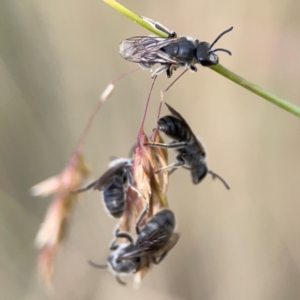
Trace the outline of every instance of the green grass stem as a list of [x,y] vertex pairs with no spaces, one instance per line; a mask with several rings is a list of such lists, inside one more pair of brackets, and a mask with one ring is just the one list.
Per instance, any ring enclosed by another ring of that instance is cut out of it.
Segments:
[[[285,100],[277,96],[250,82],[236,74],[224,67],[220,64],[211,67],[211,69],[225,77],[257,95],[265,99],[283,109],[293,114],[298,117],[300,117],[300,107]],[[167,37],[166,33],[163,32],[155,28],[150,24],[144,20],[139,16],[120,4],[114,0],[102,0],[127,17],[153,33],[161,37]]]

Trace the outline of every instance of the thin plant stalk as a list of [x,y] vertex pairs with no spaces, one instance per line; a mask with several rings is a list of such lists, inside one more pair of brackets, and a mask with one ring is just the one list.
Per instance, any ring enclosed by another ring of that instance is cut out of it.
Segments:
[[[230,80],[234,82],[257,95],[265,99],[283,109],[293,114],[298,117],[300,117],[300,107],[285,100],[277,96],[250,82],[219,64],[218,65],[210,67],[211,69]],[[150,31],[155,34],[161,37],[167,37],[167,34],[155,28],[148,23],[139,16],[128,9],[114,0],[102,0],[124,15]]]
[[102,105],[111,95],[114,89],[114,85],[119,81],[123,79],[126,76],[133,73],[138,71],[139,69],[140,68],[136,68],[125,72],[118,77],[112,80],[101,94],[99,98],[99,100],[96,104],[91,115],[90,116],[80,137],[75,151],[76,154],[81,154],[87,138],[87,136],[93,123],[96,116],[102,106]]
[[299,117],[300,117],[300,107],[285,100],[263,89],[255,84],[252,83],[238,75],[229,70],[223,66],[219,64],[215,66],[210,67],[212,68],[211,69],[230,80],[234,82],[257,95],[282,108],[283,109]]

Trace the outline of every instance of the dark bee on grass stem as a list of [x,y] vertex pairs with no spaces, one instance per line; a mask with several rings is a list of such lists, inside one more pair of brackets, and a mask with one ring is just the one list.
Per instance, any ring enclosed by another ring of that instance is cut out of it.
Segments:
[[154,143],[145,144],[154,147],[174,148],[179,153],[177,156],[177,162],[170,165],[164,168],[157,170],[157,172],[168,170],[174,171],[176,168],[183,167],[190,170],[193,183],[197,184],[203,180],[209,172],[213,178],[217,178],[222,181],[226,188],[230,189],[228,185],[223,178],[207,168],[206,157],[206,153],[204,147],[198,138],[194,134],[185,120],[176,110],[166,103],[165,103],[172,115],[170,115],[163,117],[158,120],[158,130],[163,132],[174,140],[170,144]]
[[176,223],[174,213],[168,209],[164,209],[155,214],[141,229],[140,225],[148,213],[146,208],[142,213],[136,225],[137,238],[135,242],[130,234],[116,230],[116,238],[123,238],[127,240],[127,243],[123,243],[118,246],[115,240],[109,248],[114,251],[108,256],[108,265],[99,265],[89,261],[92,266],[99,268],[109,268],[115,275],[119,283],[125,284],[120,278],[119,276],[133,274],[137,272],[147,265],[148,268],[152,264],[158,264],[165,258],[168,253],[176,244],[179,238],[179,234],[174,232]]
[[87,186],[77,191],[77,193],[86,191],[92,188],[95,190],[103,191],[103,196],[106,207],[109,212],[113,217],[118,218],[122,216],[124,212],[126,204],[127,189],[129,187],[136,191],[139,195],[141,193],[136,190],[133,184],[133,178],[131,168],[132,168],[133,160],[131,159],[117,158],[112,161],[109,165],[109,169],[98,179]]
[[169,30],[162,25],[150,19],[144,17],[140,17],[157,29],[167,34],[169,36],[165,38],[153,36],[138,36],[127,39],[120,43],[119,48],[120,55],[125,59],[132,62],[139,63],[142,67],[147,69],[151,68],[154,64],[158,63],[162,65],[152,73],[152,78],[166,71],[167,77],[171,77],[174,70],[180,67],[189,68],[194,72],[198,71],[194,64],[199,64],[207,67],[219,64],[219,59],[216,53],[218,51],[222,51],[232,55],[229,50],[221,48],[213,49],[213,47],[223,35],[231,31],[233,27],[223,32],[216,38],[212,44],[205,42],[201,42],[196,39],[188,37],[177,37],[176,33]]

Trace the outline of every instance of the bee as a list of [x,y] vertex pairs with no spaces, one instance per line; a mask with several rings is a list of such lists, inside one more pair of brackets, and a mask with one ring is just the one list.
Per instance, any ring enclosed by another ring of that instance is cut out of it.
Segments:
[[158,120],[158,129],[174,140],[170,144],[159,143],[145,143],[145,145],[156,147],[173,148],[179,153],[177,156],[177,162],[156,171],[157,172],[168,170],[174,171],[176,168],[183,167],[190,170],[193,183],[198,184],[205,178],[208,173],[212,175],[213,178],[217,178],[222,181],[226,188],[230,189],[224,179],[212,171],[208,169],[206,161],[206,152],[204,147],[200,140],[195,135],[185,120],[176,110],[166,103],[165,103],[171,114],[167,116],[163,117]]
[[233,27],[226,30],[217,37],[212,44],[205,42],[201,42],[197,39],[189,37],[178,37],[176,33],[168,29],[159,23],[145,17],[140,17],[153,27],[167,34],[169,36],[165,38],[153,36],[138,36],[127,39],[120,43],[119,48],[119,52],[122,58],[135,63],[139,63],[142,68],[148,69],[157,63],[162,65],[154,71],[151,76],[153,78],[165,71],[169,79],[175,70],[180,67],[188,68],[194,72],[198,71],[194,64],[199,64],[208,67],[216,65],[220,62],[216,51],[222,51],[232,55],[229,50],[221,48],[213,49],[213,47],[222,36],[231,31]]
[[92,188],[95,190],[103,191],[103,196],[105,205],[108,211],[112,216],[116,218],[120,218],[123,214],[125,210],[126,204],[127,189],[129,187],[136,191],[139,195],[141,193],[134,187],[133,182],[133,177],[131,169],[133,164],[133,159],[117,158],[110,162],[108,170],[98,179],[87,186],[75,192],[77,193],[86,191]]
[[131,235],[129,233],[125,232],[116,231],[116,238],[123,238],[128,241],[119,245],[118,246],[115,240],[109,248],[113,251],[108,257],[108,265],[99,265],[89,261],[92,266],[98,268],[109,268],[115,275],[119,283],[125,284],[118,276],[134,274],[146,266],[148,267],[152,264],[159,264],[166,256],[171,249],[175,246],[179,239],[179,234],[174,232],[176,223],[174,213],[169,209],[163,209],[158,212],[140,229],[140,225],[147,213],[147,209],[143,211],[136,225],[136,230],[137,238],[135,242]]

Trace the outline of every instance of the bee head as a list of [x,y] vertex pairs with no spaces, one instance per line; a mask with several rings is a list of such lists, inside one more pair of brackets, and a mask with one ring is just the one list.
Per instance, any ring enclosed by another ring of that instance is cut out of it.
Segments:
[[197,47],[196,55],[197,59],[197,62],[203,66],[210,66],[218,64],[219,60],[218,56],[214,53],[215,52],[210,51],[210,44],[206,42],[200,42]]
[[220,34],[214,41],[211,45],[209,43],[205,42],[200,42],[197,47],[196,55],[197,59],[197,62],[203,66],[211,66],[216,65],[219,63],[219,59],[215,52],[220,51],[226,52],[227,54],[231,55],[231,53],[229,50],[221,48],[216,49],[212,49],[213,47],[221,37],[225,34],[229,32],[234,28],[232,27]]
[[194,184],[198,184],[200,182],[204,179],[208,172],[208,169],[205,163],[204,164],[200,164],[198,167],[194,168],[191,170],[191,174],[192,180]]
[[119,273],[132,274],[136,272],[140,264],[140,258],[124,259],[119,259],[120,255],[132,250],[134,246],[131,244],[122,244],[114,251],[110,254],[108,258],[108,262],[112,269],[117,273]]

